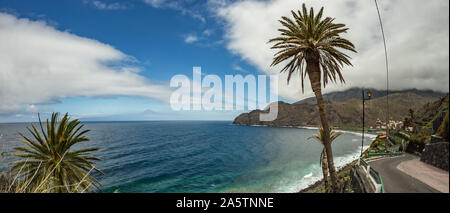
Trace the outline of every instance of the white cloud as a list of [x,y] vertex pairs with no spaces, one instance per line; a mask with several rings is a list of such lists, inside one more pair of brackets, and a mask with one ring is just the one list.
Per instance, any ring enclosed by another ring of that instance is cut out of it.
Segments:
[[207,22],[206,21],[205,17],[198,11],[197,10],[189,9],[186,5],[186,3],[191,3],[194,1],[190,1],[170,0],[143,0],[144,2],[145,3],[155,8],[167,8],[175,10],[180,12],[182,13],[180,14],[192,16],[191,17],[200,21],[203,23]]
[[236,64],[233,64],[232,67],[234,70],[241,72],[247,73],[249,72],[240,66]]
[[144,0],[144,2],[156,8],[160,7],[165,3],[167,2],[164,0]]
[[[214,33],[213,30],[209,29],[206,29],[201,32],[197,33],[191,33],[184,36],[184,41],[189,44],[197,42],[198,44],[198,41],[202,41],[202,44],[200,45],[207,46],[215,45],[212,43],[209,41],[208,41],[211,35]],[[217,43],[217,42],[218,41],[214,42]]]
[[[35,104],[55,103],[62,98],[83,96],[90,97],[121,95],[127,95],[140,96],[162,101],[168,101],[171,91],[167,86],[152,84],[149,80],[139,74],[139,70],[135,67],[124,65],[124,63],[133,59],[111,46],[92,39],[84,38],[70,33],[57,30],[43,22],[22,19],[0,12],[0,113],[19,111],[32,111],[36,110]],[[116,66],[110,66],[106,64],[113,64]]]
[[100,10],[119,10],[128,9],[129,7],[129,6],[118,2],[106,3],[102,1],[98,0],[84,0],[84,3],[89,4],[91,4],[96,8]]
[[189,35],[185,36],[185,37],[184,41],[189,44],[198,41],[198,37],[194,35]]
[[26,111],[29,112],[35,113],[38,112],[38,108],[33,104],[28,105],[26,107]]
[[213,34],[213,30],[207,29],[202,32],[205,36],[211,36]]
[[114,3],[107,4],[100,1],[93,1],[93,5],[99,9],[106,10],[115,10],[126,9],[127,7],[116,2]]
[[[390,89],[402,89],[407,88],[430,89],[442,91],[449,91],[449,2],[445,0],[438,0],[425,2],[417,0],[401,0],[399,1],[379,1],[384,26],[387,39],[389,61],[390,65]],[[278,21],[282,15],[291,17],[290,11],[300,9],[302,2],[290,0],[274,0],[266,1],[245,0],[232,3],[217,4],[217,14],[225,23],[225,29],[228,49],[232,52],[264,72],[276,74],[281,69],[281,65],[273,68],[269,68],[274,52],[266,41],[276,36],[281,25]],[[324,91],[342,90],[349,87],[360,86],[386,89],[386,75],[384,57],[384,52],[376,9],[373,1],[344,0],[336,1],[311,1],[305,1],[308,7],[313,6],[317,11],[321,6],[325,7],[324,15],[336,18],[337,23],[345,23],[350,29],[346,36],[357,46],[358,54],[351,54],[354,67],[345,67],[343,71],[347,84],[329,84]],[[292,100],[299,100],[313,95],[309,87],[309,79],[305,79],[305,94],[301,94],[299,78],[292,78],[290,84],[286,86],[286,75],[282,74],[280,78],[280,96]]]

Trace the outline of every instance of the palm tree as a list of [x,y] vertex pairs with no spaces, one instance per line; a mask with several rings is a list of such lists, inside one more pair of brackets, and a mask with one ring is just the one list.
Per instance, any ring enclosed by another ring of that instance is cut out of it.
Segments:
[[[321,154],[320,163],[322,166],[323,176],[325,189],[328,185],[328,164],[326,151],[324,146]],[[323,145],[324,145],[325,139],[325,135],[324,130],[321,126],[318,130],[318,133],[320,134],[314,134],[313,137],[319,142]],[[329,133],[330,131],[330,137],[329,142],[331,143],[339,136],[343,134],[342,132],[337,132],[333,131],[330,127]]]
[[288,84],[293,73],[298,71],[301,79],[302,92],[304,92],[304,78],[308,75],[311,85],[313,91],[317,100],[322,127],[324,128],[325,141],[324,142],[333,189],[335,192],[339,191],[338,180],[334,165],[331,144],[328,139],[330,134],[326,115],[326,111],[322,97],[321,86],[322,82],[321,75],[323,75],[323,86],[325,87],[329,80],[335,82],[338,77],[341,83],[346,83],[340,71],[344,65],[352,66],[349,56],[337,49],[338,48],[354,52],[356,52],[354,45],[345,38],[340,37],[340,33],[346,33],[349,28],[345,28],[345,24],[338,24],[334,23],[335,19],[330,17],[322,18],[324,8],[322,7],[316,16],[312,7],[308,13],[305,4],[302,4],[302,11],[295,12],[291,10],[294,20],[283,16],[279,22],[285,27],[278,30],[282,36],[269,40],[269,43],[276,43],[270,48],[275,49],[280,49],[274,56],[271,66],[274,66],[284,61],[288,61],[286,66],[280,72],[288,72]]
[[50,121],[46,120],[46,131],[45,131],[39,115],[39,125],[42,136],[35,126],[31,124],[32,129],[26,127],[33,137],[32,139],[20,133],[22,141],[27,147],[17,147],[13,149],[19,152],[12,155],[23,159],[14,163],[12,170],[17,177],[22,180],[22,185],[26,187],[26,192],[81,192],[90,191],[94,188],[98,189],[101,184],[95,178],[90,175],[92,171],[102,172],[92,165],[100,158],[90,156],[91,152],[99,150],[99,148],[86,148],[74,150],[74,145],[90,141],[85,135],[89,130],[82,130],[83,127],[77,119],[69,121],[70,119],[67,113],[59,120],[59,113],[53,113]]

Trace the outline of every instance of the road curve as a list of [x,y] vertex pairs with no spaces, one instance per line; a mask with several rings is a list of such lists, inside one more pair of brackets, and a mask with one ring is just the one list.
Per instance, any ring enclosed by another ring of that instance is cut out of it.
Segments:
[[419,157],[406,153],[400,156],[380,159],[368,162],[370,166],[380,173],[384,184],[385,190],[388,193],[439,193],[439,191],[420,181],[399,170],[397,167],[399,164],[405,161],[413,160]]

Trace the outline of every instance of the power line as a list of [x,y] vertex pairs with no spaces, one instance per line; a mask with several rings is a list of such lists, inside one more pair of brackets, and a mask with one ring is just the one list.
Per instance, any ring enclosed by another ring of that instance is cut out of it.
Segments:
[[[388,127],[389,121],[389,74],[388,57],[387,52],[386,41],[385,37],[384,30],[380,13],[377,2],[377,0],[374,0],[375,2],[376,7],[378,15],[380,25],[384,44],[385,58],[385,62],[387,77],[386,75],[387,81],[387,96],[386,94],[387,100],[387,109],[386,122],[386,126]],[[389,132],[389,128],[388,128],[387,133]]]

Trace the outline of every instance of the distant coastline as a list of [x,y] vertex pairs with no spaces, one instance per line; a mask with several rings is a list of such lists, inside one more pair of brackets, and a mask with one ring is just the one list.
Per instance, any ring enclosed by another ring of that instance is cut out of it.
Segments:
[[[278,114],[275,120],[269,121],[260,121],[260,114],[268,111],[273,103],[269,104],[269,107],[264,110],[258,109],[243,113],[235,117],[233,124],[250,125],[289,126],[319,126],[321,123],[317,105],[309,102],[304,102],[288,103],[281,101],[277,102],[278,110]],[[330,126],[353,130],[360,130],[362,117],[362,100],[353,94],[353,90],[342,93],[346,96],[340,98],[332,96],[324,103],[327,109],[327,118]],[[399,121],[408,116],[409,109],[416,111],[420,110],[425,104],[439,100],[435,95],[419,92],[408,91],[408,92],[389,94],[390,106],[390,111],[392,116],[391,120]],[[365,113],[365,123],[367,127],[376,126],[379,119],[385,118],[384,108],[386,99],[385,97],[374,96],[370,101],[370,106]]]
[[[317,130],[318,128],[319,127],[311,126],[281,126],[263,125],[254,125],[236,124],[231,124],[234,125],[239,126],[243,126],[262,127],[269,127],[274,128],[272,127],[279,128],[291,128],[306,129]],[[339,132],[354,134],[358,134],[359,135],[363,133],[361,131],[350,130],[337,128],[336,129],[332,129]],[[365,130],[364,134],[368,136],[375,137],[378,135],[376,134],[370,133],[366,131]]]

